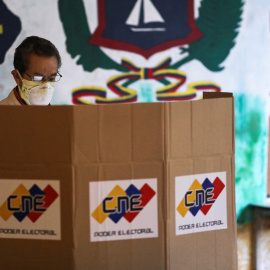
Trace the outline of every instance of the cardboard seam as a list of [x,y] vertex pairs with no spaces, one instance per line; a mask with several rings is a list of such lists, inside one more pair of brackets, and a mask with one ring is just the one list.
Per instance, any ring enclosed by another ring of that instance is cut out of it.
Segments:
[[[164,240],[165,245],[164,249],[165,257],[164,255],[165,263],[165,269],[170,269],[170,239],[168,231],[169,224],[169,218],[168,213],[170,213],[170,203],[168,203],[168,198],[170,198],[169,194],[170,190],[170,180],[169,167],[170,145],[169,143],[170,139],[170,133],[171,135],[170,129],[171,127],[169,119],[171,107],[171,103],[164,103],[162,107],[163,109],[163,115],[162,113],[163,119],[162,118],[163,124],[163,148],[165,148],[163,155],[164,155],[163,170],[164,170],[163,174],[163,188],[165,191],[165,195],[163,199],[164,200],[163,205],[165,205],[164,210],[165,219],[164,226],[164,234],[165,242]],[[168,179],[165,182],[164,179]]]
[[[232,182],[231,180],[233,186],[232,191],[232,197],[233,205],[237,204],[236,203],[235,192],[235,108],[234,110],[235,103],[233,95],[232,98],[231,104],[232,110],[232,134],[233,141],[232,139],[232,151],[233,153],[231,157],[231,170],[232,170],[231,174]],[[234,258],[236,269],[238,264],[237,247],[237,233],[236,226],[234,226],[234,236],[235,234],[234,241],[234,246],[236,250]],[[237,208],[233,207],[232,212],[233,217],[232,218],[233,222],[237,223],[236,213],[236,209]]]
[[[189,108],[190,112],[190,118],[189,122],[192,124],[190,124],[191,144],[191,155],[189,156],[179,158],[181,159],[185,159],[190,158],[192,162],[192,174],[194,174],[194,153],[193,136],[193,124],[194,126],[193,119],[193,102],[188,103],[190,104]],[[196,235],[194,232],[192,237],[194,245],[194,249],[196,255],[197,253],[196,239]],[[198,269],[197,264],[197,256],[195,256],[195,268]]]
[[[131,171],[131,176],[133,180],[134,178],[134,174],[135,176],[134,169],[134,164],[136,164],[136,162],[134,156],[134,148],[135,150],[134,144],[135,146],[134,137],[133,138],[132,134],[134,134],[134,107],[130,106],[130,111],[131,119],[130,123],[131,123],[131,162],[129,162],[130,169]],[[116,164],[120,164],[119,162]]]
[[[193,117],[193,113],[194,107],[193,102],[190,102],[190,107],[189,105],[190,111],[190,121],[188,121],[192,124],[190,125],[191,131],[191,150],[191,156],[189,157],[192,161],[192,174],[194,174],[194,147],[193,142],[194,138],[193,133],[193,124],[194,126]],[[197,234],[195,233],[193,233],[193,239],[195,255],[195,268],[199,270],[201,270],[198,268],[197,251]],[[207,155],[203,155],[201,156],[205,156]],[[185,159],[188,157],[184,157]],[[197,154],[196,157],[197,159]]]
[[76,189],[75,184],[76,186],[75,171],[75,165],[72,165],[72,186],[74,190],[73,195],[72,193],[73,209],[73,216],[74,214],[73,223],[73,258],[73,262],[74,266],[73,269],[76,269],[76,254],[75,250],[78,248],[78,244],[75,236],[77,231],[76,224],[77,209],[76,204],[77,206],[76,197]]
[[[88,160],[88,157],[87,156],[81,148],[76,145],[78,144],[75,144],[76,151],[74,152],[79,152],[79,154],[83,157],[84,157],[85,160]],[[82,164],[83,163],[79,161],[78,164]],[[77,164],[76,160],[75,163]]]
[[132,135],[133,133],[134,135],[134,110],[132,106],[130,106],[130,111],[131,121],[129,121],[131,125],[131,135],[130,133],[131,139],[131,163],[134,163],[134,139]]
[[190,114],[189,112],[190,118],[189,120],[190,126],[191,143],[191,156],[195,155],[194,154],[193,138],[193,119],[192,121],[193,117],[193,104],[192,102],[188,103],[191,105],[189,106]]
[[98,106],[97,120],[98,126],[97,131],[98,135],[97,133],[98,142],[97,155],[97,160],[99,164],[102,162],[102,154],[101,147],[102,147],[101,140],[102,142],[101,137],[101,113],[102,113],[100,108],[102,108]]
[[22,163],[12,163],[12,165],[9,163],[2,162],[1,164],[0,162],[0,168],[12,168],[16,167],[20,168],[24,167],[36,167],[34,168],[41,167],[67,167],[72,166],[72,162],[66,163],[34,163],[29,163],[25,166],[22,165]]
[[232,135],[233,140],[231,141],[233,141],[232,146],[232,153],[235,154],[235,110],[234,108],[235,104],[234,97],[232,97],[232,121],[233,126],[232,129],[233,134]]
[[76,142],[75,137],[76,137],[75,132],[75,110],[71,110],[71,158],[72,178],[72,190],[73,188],[72,197],[72,214],[73,218],[72,227],[73,227],[72,234],[73,241],[72,242],[72,247],[73,253],[72,251],[73,261],[73,269],[76,269],[76,253],[75,251],[77,247],[76,239],[75,234],[76,236],[76,217],[77,213],[76,206],[76,182],[75,175],[76,177],[75,170],[75,140]]
[[[214,249],[215,257],[215,269],[218,269],[217,256],[217,251],[216,253],[217,248]],[[217,237],[216,236],[217,232],[216,230],[214,234],[215,240],[215,248],[217,245]]]
[[[234,154],[231,158],[231,163],[232,173],[231,173],[233,189],[232,187],[232,196],[233,206],[235,206],[236,202],[235,193],[235,158]],[[237,249],[237,226],[234,226],[234,238],[233,236],[234,242],[233,247],[235,250],[234,257],[233,261],[235,261],[235,264],[236,268],[234,269],[237,269],[238,262]],[[232,219],[234,223],[237,223],[236,213],[236,209],[237,208],[233,207],[232,211],[232,215],[233,215]]]
[[[206,157],[209,158],[207,157],[211,158],[215,158],[223,156],[232,156],[233,154],[234,153],[229,154],[231,153],[225,153],[223,154],[214,154],[210,155],[204,154],[206,155],[196,155],[196,159],[205,159]],[[190,155],[192,156],[187,156],[177,157],[171,158],[170,161],[184,160],[187,159],[194,159],[194,156]]]
[[[203,104],[203,120],[202,118],[203,132],[204,148],[203,150],[206,156],[208,156],[207,153],[211,148],[207,142],[206,135],[206,131],[207,127],[206,126],[210,127],[209,122],[209,120],[207,116],[210,115],[209,108],[211,106],[207,107],[206,102],[207,102],[206,100],[202,100]],[[207,120],[207,125],[206,123]],[[211,103],[211,100],[210,101]],[[214,141],[214,138],[213,139]]]

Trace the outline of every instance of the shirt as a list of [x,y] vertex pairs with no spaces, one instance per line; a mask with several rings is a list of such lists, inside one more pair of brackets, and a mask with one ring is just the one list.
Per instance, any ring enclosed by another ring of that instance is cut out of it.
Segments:
[[0,105],[27,105],[25,101],[21,98],[19,93],[18,91],[18,87],[15,87],[10,93],[7,98],[6,98],[1,101],[0,100]]

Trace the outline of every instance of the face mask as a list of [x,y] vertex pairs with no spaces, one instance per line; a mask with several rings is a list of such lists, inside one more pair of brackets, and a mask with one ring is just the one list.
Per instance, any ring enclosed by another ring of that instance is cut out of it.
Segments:
[[18,74],[22,81],[22,87],[19,87],[20,94],[21,96],[25,101],[28,105],[47,105],[51,102],[54,90],[54,82],[45,82],[47,83],[41,82],[29,81],[25,79],[22,78],[19,72],[18,73]]

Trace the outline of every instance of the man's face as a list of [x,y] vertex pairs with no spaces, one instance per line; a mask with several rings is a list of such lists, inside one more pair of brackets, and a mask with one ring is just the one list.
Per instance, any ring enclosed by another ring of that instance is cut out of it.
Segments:
[[[37,55],[33,53],[29,55],[29,66],[27,70],[22,74],[21,74],[24,79],[31,81],[32,79],[27,75],[34,76],[44,76],[48,78],[55,75],[58,71],[58,64],[57,59],[55,56],[51,57],[46,57]],[[21,80],[18,76],[16,71],[13,71],[12,73],[16,82],[20,87],[22,86],[22,82]]]

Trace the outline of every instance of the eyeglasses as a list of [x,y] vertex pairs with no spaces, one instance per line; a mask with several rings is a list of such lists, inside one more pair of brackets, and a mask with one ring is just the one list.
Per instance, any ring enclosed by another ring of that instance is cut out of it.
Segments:
[[57,72],[57,73],[53,75],[46,77],[48,76],[37,76],[39,75],[32,76],[28,74],[25,72],[23,72],[33,80],[31,81],[42,82],[46,81],[51,82],[56,82],[60,80],[62,76],[61,74]]

